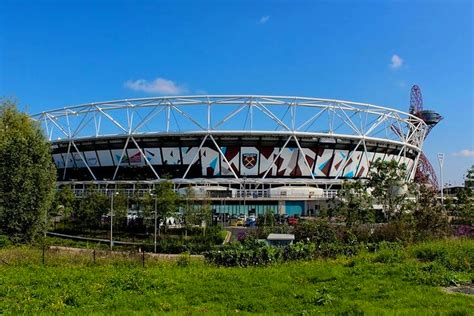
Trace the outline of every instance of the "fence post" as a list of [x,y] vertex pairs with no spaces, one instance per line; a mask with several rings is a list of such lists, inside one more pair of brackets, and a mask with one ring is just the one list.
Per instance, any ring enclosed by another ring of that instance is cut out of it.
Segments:
[[96,249],[93,249],[93,262],[95,266],[96,263]]
[[144,269],[145,265],[145,253],[146,252],[142,251],[142,266]]

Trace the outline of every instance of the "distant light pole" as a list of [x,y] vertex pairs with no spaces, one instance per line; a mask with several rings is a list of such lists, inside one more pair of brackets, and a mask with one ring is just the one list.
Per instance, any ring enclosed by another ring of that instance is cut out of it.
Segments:
[[154,251],[156,254],[157,250],[157,197],[155,193],[154,198],[154,233]]
[[244,192],[244,197],[243,202],[244,206],[244,210],[247,214],[246,201],[247,192],[246,187],[246,182],[247,176],[245,175],[243,176]]
[[114,199],[114,195],[118,195],[120,193],[116,192],[112,192],[111,197],[111,202],[110,219],[110,250],[114,249],[113,248],[113,213]]
[[150,191],[149,195],[150,194],[153,198],[154,196],[154,253],[158,252],[157,251],[157,195],[154,193]]
[[444,205],[444,185],[443,172],[444,156],[445,158],[444,153],[438,153],[437,156],[440,168],[440,175],[441,199],[441,203],[443,207]]

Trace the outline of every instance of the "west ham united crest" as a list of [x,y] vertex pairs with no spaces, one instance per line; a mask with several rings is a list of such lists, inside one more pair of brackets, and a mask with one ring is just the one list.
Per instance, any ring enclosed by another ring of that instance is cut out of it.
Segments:
[[242,163],[246,168],[251,169],[256,166],[257,160],[257,154],[255,153],[245,153],[247,154],[242,154]]

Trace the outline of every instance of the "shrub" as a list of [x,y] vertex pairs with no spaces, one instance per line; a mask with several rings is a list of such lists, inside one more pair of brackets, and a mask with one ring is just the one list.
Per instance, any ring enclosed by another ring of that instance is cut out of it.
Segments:
[[340,255],[351,256],[357,255],[360,251],[360,246],[357,244],[352,245],[335,242],[333,243],[327,243],[318,245],[316,252],[317,256],[325,258],[334,258]]
[[183,252],[179,257],[176,263],[177,263],[177,265],[181,267],[185,267],[189,265],[191,259],[190,254],[189,252]]
[[259,265],[264,266],[272,264],[281,260],[282,256],[282,250],[279,248],[272,247],[263,242],[256,240],[252,242],[248,240],[246,245],[237,243],[231,244],[221,248],[220,250],[214,250],[206,252],[204,254],[206,261],[213,264],[230,267],[231,266],[236,266],[245,267],[254,265],[258,266]]
[[413,232],[410,224],[404,221],[400,220],[396,221],[390,223],[380,224],[374,227],[373,231],[369,239],[372,242],[378,242],[385,241],[390,242],[411,241]]
[[284,260],[309,260],[314,258],[316,254],[316,245],[313,243],[296,242],[298,243],[296,243],[288,246],[284,248],[283,255]]
[[419,260],[427,262],[434,262],[444,267],[449,270],[454,271],[471,272],[474,266],[474,245],[468,242],[464,242],[462,240],[450,241],[439,241],[419,244],[412,247],[412,255]]
[[417,284],[422,284],[434,286],[457,286],[459,282],[458,277],[453,272],[448,270],[442,265],[436,262],[432,262],[424,265],[420,267],[418,266],[412,266],[411,268],[407,268],[405,272],[405,278]]
[[[454,228],[454,235],[458,237],[474,237],[474,230],[471,226],[467,225],[460,225],[456,227],[452,227]],[[474,223],[470,225],[474,226]]]
[[393,243],[381,242],[379,245],[379,249],[376,255],[373,260],[373,262],[386,263],[399,263],[403,261],[406,257],[405,251],[400,243]]
[[0,248],[9,246],[10,245],[10,241],[8,237],[5,235],[1,235],[0,233]]
[[310,241],[318,244],[323,243],[331,243],[337,241],[336,229],[326,220],[318,220],[314,221],[304,221],[300,222],[296,225],[294,229],[295,239],[298,241]]

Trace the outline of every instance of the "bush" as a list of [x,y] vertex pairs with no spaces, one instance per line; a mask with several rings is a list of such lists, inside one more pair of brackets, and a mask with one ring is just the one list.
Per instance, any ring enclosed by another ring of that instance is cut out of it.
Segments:
[[255,239],[253,242],[247,240],[246,244],[240,244],[236,243],[223,247],[219,250],[213,250],[204,253],[205,258],[208,263],[227,267],[234,266],[246,267],[249,266],[264,266],[276,263],[282,259],[282,250],[268,245]]
[[4,235],[1,235],[0,233],[0,248],[6,247],[10,245],[11,244],[9,239],[8,236]]
[[284,248],[283,255],[284,260],[309,260],[314,258],[316,254],[316,245],[313,243],[296,242],[298,243],[296,243],[288,246]]
[[317,220],[315,221],[302,221],[297,224],[294,228],[295,239],[298,241],[308,241],[313,242],[318,244],[323,243],[332,243],[337,241],[336,229],[327,221],[323,220]]
[[413,233],[412,228],[410,224],[400,220],[401,221],[395,221],[390,223],[380,224],[374,227],[373,231],[369,239],[370,242],[380,242],[384,241],[391,242],[411,241]]
[[235,243],[224,246],[216,250],[209,251],[204,253],[207,262],[222,266],[239,266],[244,267],[256,265],[266,266],[281,261],[310,260],[317,257],[328,258],[334,258],[340,255],[349,256],[353,256],[358,254],[362,248],[358,243],[352,244],[345,244],[336,242],[332,243],[323,243],[318,245],[314,243],[301,241],[283,248],[269,246],[266,242],[250,237],[246,237],[241,243]]
[[316,255],[323,258],[335,258],[340,255],[349,256],[353,256],[359,253],[361,248],[359,244],[354,244],[352,245],[335,242],[331,243],[321,244],[317,246]]
[[414,257],[425,262],[434,262],[452,271],[471,272],[474,267],[474,244],[467,242],[463,242],[463,238],[459,240],[451,241],[439,241],[420,244],[413,246],[411,252]]
[[399,263],[403,261],[406,257],[406,255],[403,246],[399,243],[393,243],[381,242],[379,245],[379,249],[376,255],[373,260],[373,262],[386,263],[392,264],[393,263]]
[[435,286],[457,286],[459,282],[458,277],[453,272],[448,270],[442,265],[436,262],[432,262],[434,263],[429,263],[420,267],[418,266],[414,266],[406,270],[405,274],[405,278],[410,281],[414,282],[416,284],[421,284]]
[[454,232],[454,236],[459,237],[474,237],[474,229],[471,227],[474,227],[474,222],[471,226],[469,225],[464,225],[454,226],[453,228]]
[[187,267],[189,264],[191,259],[190,254],[189,252],[183,252],[179,257],[177,261],[177,265],[181,267]]

